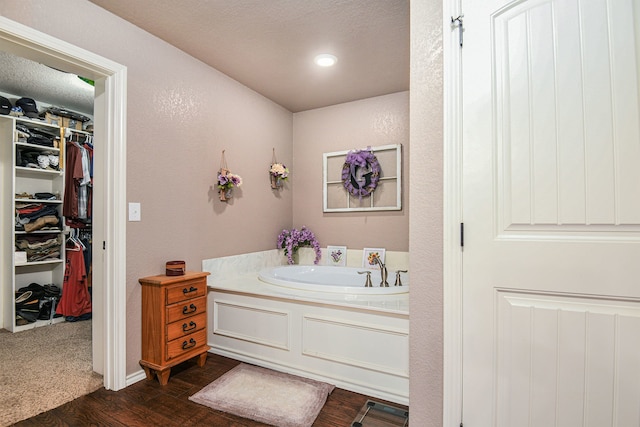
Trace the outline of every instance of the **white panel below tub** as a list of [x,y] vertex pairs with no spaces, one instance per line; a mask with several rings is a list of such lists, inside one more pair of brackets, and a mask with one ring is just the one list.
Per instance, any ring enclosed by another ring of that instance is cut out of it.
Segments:
[[289,321],[290,317],[288,312],[264,308],[253,305],[221,300],[215,300],[213,312],[214,320],[212,333],[242,340],[285,350],[289,350],[289,340],[290,332]]
[[409,341],[408,331],[383,327],[377,324],[348,321],[341,318],[333,318],[310,316],[303,316],[302,351],[304,355],[317,357],[336,362],[408,378],[408,345]]
[[[325,303],[303,302],[281,297],[261,297],[257,295],[214,290],[209,293],[209,320],[210,334],[207,341],[212,353],[268,368],[330,383],[347,390],[402,404],[409,405],[408,351],[409,315],[335,306]],[[285,344],[285,334],[289,341]]]

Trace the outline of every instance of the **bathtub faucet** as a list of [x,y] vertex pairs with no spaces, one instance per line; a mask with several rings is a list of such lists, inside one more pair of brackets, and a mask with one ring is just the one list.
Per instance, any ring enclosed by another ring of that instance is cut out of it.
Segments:
[[387,280],[388,273],[385,265],[380,259],[378,256],[374,256],[373,258],[376,263],[380,266],[381,278],[380,288],[381,287],[389,287]]

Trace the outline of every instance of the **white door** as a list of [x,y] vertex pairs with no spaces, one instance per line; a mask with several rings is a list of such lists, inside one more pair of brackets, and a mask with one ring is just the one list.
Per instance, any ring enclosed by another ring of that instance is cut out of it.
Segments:
[[464,427],[640,426],[640,143],[639,92],[640,0],[463,0],[464,25],[463,70],[463,215],[465,226],[463,257],[463,417]]

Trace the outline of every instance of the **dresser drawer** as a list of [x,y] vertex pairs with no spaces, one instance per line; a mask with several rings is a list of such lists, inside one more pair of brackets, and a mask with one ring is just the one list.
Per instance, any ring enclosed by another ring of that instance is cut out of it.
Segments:
[[192,333],[202,329],[206,327],[206,319],[207,321],[206,313],[203,313],[196,315],[177,322],[170,323],[167,327],[167,342],[175,339]]
[[167,313],[167,324],[179,321],[201,313],[206,313],[206,297],[203,297],[185,301],[181,303],[171,305],[166,307]]
[[167,360],[169,360],[182,355],[200,347],[206,345],[206,328],[183,337],[168,342],[167,347]]
[[197,279],[189,280],[177,285],[171,286],[166,288],[166,304],[169,305],[190,299],[206,295],[207,290],[206,279],[204,278]]

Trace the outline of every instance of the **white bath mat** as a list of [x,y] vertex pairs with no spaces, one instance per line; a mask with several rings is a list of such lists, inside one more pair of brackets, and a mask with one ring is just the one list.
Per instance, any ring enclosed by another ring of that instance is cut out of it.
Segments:
[[240,364],[189,398],[190,400],[211,408],[261,422],[281,427],[310,427],[324,405],[328,396],[335,387],[329,384],[246,364]]

